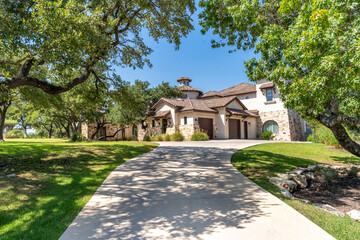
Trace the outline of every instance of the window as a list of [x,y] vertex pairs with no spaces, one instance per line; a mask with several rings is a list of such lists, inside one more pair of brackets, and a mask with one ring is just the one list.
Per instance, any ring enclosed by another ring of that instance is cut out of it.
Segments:
[[135,124],[133,127],[133,136],[136,137],[137,137],[138,131],[137,127]]
[[279,133],[279,128],[278,124],[274,121],[270,120],[272,121],[268,121],[264,124],[263,128],[263,132],[267,131],[271,131],[273,133]]
[[152,127],[155,127],[155,120],[152,120]]
[[249,96],[246,96],[245,99],[249,99]]
[[184,98],[185,100],[188,96],[186,93],[184,96]]
[[266,92],[266,96],[267,102],[273,101],[273,90],[271,89],[267,89]]
[[184,117],[184,125],[187,125],[187,117]]

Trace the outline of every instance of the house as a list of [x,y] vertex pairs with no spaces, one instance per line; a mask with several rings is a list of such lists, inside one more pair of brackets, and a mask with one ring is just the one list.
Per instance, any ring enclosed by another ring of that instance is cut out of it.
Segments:
[[256,84],[242,83],[232,87],[219,91],[210,91],[205,93],[190,86],[192,80],[186,77],[182,77],[177,80],[179,83],[178,89],[184,93],[184,99],[174,99],[162,98],[155,104],[147,114],[147,127],[138,126],[138,139],[142,141],[145,135],[152,136],[159,134],[171,134],[177,132],[181,132],[188,141],[194,133],[200,131],[206,132],[211,139],[261,139],[263,131],[272,131],[275,136],[274,140],[289,141],[300,141],[305,140],[306,134],[306,123],[292,110],[285,107],[279,96],[279,91],[277,87],[274,83],[263,80],[256,82]]

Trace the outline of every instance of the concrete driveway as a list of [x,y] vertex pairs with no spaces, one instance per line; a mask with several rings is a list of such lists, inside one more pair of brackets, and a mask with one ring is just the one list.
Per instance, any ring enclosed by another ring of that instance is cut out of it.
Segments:
[[80,213],[61,237],[60,240],[97,239],[157,239],[214,239],[218,240],[237,239],[255,240],[310,239],[334,239],[319,227],[290,207],[252,182],[241,174],[230,164],[231,155],[239,149],[258,144],[263,141],[239,140],[224,140],[222,141],[196,142],[164,142],[156,150],[133,159],[123,164],[111,173]]

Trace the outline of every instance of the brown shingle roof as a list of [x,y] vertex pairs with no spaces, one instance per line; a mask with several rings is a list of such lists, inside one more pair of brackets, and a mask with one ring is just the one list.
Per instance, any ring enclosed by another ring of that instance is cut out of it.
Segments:
[[221,98],[213,99],[206,100],[206,99],[203,100],[208,107],[213,108],[224,107],[226,106],[233,101],[238,101],[241,106],[245,109],[247,110],[247,109],[236,96],[225,97]]
[[233,96],[240,95],[248,93],[255,93],[256,91],[256,86],[252,84],[246,83],[242,83],[218,92],[212,91],[208,92],[201,96],[201,98],[203,98],[215,96],[222,96],[220,97]]
[[170,114],[170,110],[166,110],[168,111],[160,111],[156,112],[156,114],[152,117],[157,118],[162,118],[166,117]]
[[229,108],[226,108],[227,111],[232,115],[236,115],[248,117],[247,116],[255,117],[259,117],[258,112],[257,110],[245,110]]
[[217,96],[221,97],[221,96],[218,92],[212,91],[210,91],[205,93],[200,97],[203,98]]
[[266,83],[261,85],[260,88],[261,89],[265,89],[272,88],[276,85],[274,83],[270,82],[271,83]]
[[175,107],[184,107],[185,105],[183,100],[173,99],[166,98],[162,98],[150,109],[155,109],[160,103],[165,102]]
[[186,80],[190,82],[193,80],[187,77],[184,76],[176,80],[178,81],[178,82]]
[[180,91],[189,92],[199,92],[201,95],[202,91],[199,90],[189,86],[183,85],[181,85],[177,87]]
[[180,112],[189,111],[199,111],[204,112],[217,113],[217,111],[208,107],[204,101],[200,99],[196,99],[186,98],[185,100],[184,98],[185,107],[179,110]]

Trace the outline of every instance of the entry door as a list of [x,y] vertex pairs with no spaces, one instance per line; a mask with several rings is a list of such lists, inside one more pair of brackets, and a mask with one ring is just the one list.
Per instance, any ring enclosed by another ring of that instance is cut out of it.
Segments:
[[232,139],[240,139],[240,120],[236,119],[229,119],[229,138]]
[[200,129],[208,135],[210,139],[213,139],[213,119],[207,118],[199,118],[198,121]]
[[244,138],[247,139],[248,139],[248,122],[246,121],[244,121]]
[[162,133],[165,134],[166,133],[167,125],[167,119],[162,119]]

